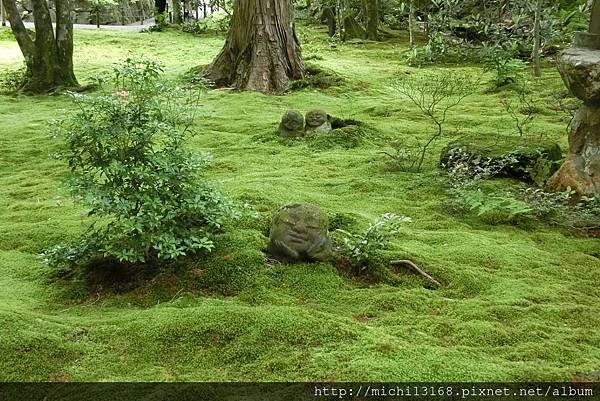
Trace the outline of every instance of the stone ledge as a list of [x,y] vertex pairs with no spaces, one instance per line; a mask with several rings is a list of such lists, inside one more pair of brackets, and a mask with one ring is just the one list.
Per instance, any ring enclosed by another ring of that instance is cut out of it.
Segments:
[[574,47],[565,50],[559,57],[557,61],[558,69],[567,87],[573,95],[585,102],[592,103],[600,103],[600,50],[585,48]]

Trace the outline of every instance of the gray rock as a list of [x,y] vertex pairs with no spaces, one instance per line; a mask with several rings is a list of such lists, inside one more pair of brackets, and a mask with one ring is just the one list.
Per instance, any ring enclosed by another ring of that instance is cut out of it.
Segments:
[[576,47],[567,49],[560,55],[557,61],[557,66],[565,84],[572,94],[585,102],[589,102],[600,103],[600,50],[596,50],[587,48],[580,48]]
[[273,217],[270,233],[270,240],[268,250],[276,259],[291,261],[321,261],[329,259],[332,254],[332,248],[328,230],[328,220],[326,215],[319,207],[309,204],[292,204],[281,208]]
[[294,110],[289,110],[284,113],[278,129],[278,132],[281,137],[291,138],[292,137],[300,137],[304,136],[304,118],[302,114],[298,111]]

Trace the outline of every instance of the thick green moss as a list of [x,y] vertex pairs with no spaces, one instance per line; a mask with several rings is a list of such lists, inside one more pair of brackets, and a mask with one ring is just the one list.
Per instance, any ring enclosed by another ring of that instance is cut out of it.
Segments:
[[[389,83],[397,74],[418,74],[422,71],[401,65],[406,39],[331,48],[324,35],[300,28],[304,51],[321,56],[314,62],[343,76],[348,85],[317,91],[306,89],[281,98],[252,93],[209,92],[201,101],[192,148],[213,153],[216,161],[208,174],[228,194],[253,204],[262,217],[256,223],[248,219],[219,238],[215,252],[179,274],[166,272],[144,286],[126,294],[83,293],[73,284],[47,284],[47,271],[35,255],[43,248],[75,236],[82,230],[81,211],[73,206],[59,183],[68,168],[50,156],[60,147],[46,135],[46,123],[71,105],[64,97],[0,97],[0,136],[0,360],[0,380],[142,381],[209,380],[423,380],[570,380],[577,374],[600,369],[600,332],[598,239],[585,238],[534,222],[526,229],[514,226],[489,226],[475,219],[446,213],[444,183],[436,167],[442,147],[456,140],[513,138],[511,123],[497,95],[483,95],[484,87],[478,89],[449,115],[445,136],[434,144],[423,174],[389,172],[378,154],[391,140],[416,137],[422,141],[431,136],[431,125],[410,102],[391,89]],[[335,227],[359,231],[384,211],[409,216],[414,220],[393,240],[387,258],[410,259],[445,283],[446,287],[432,292],[417,276],[399,271],[399,283],[374,285],[343,279],[331,264],[281,264],[263,256],[270,215],[284,204],[307,201],[321,206]],[[212,36],[192,37],[174,32],[138,34],[101,31],[76,31],[75,64],[80,81],[108,70],[107,64],[133,52],[154,56],[162,60],[174,80],[193,66],[209,63],[222,46],[223,38]],[[284,111],[293,108],[303,110],[321,108],[341,118],[361,120],[377,129],[356,147],[342,150],[339,146],[316,149],[302,140],[290,146],[277,141],[274,131]],[[566,118],[545,107],[530,129],[566,148]],[[543,106],[563,85],[555,70],[547,69],[533,92]],[[21,65],[17,45],[0,30],[0,68]],[[479,73],[479,68],[460,66],[437,71]],[[501,192],[510,189],[505,179],[489,182]]]

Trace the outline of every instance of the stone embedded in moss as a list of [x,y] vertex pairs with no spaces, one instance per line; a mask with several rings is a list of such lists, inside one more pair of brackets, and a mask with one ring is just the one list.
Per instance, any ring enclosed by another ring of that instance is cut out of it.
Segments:
[[452,167],[451,155],[458,151],[470,155],[469,159],[475,163],[479,160],[490,160],[492,164],[501,163],[504,158],[510,155],[516,159],[516,163],[504,167],[499,175],[536,182],[545,182],[558,168],[558,164],[562,159],[562,154],[559,145],[553,142],[537,142],[533,143],[519,138],[503,138],[502,143],[492,144],[480,141],[460,142],[455,142],[448,145],[441,151],[440,166],[447,169]]
[[279,136],[287,138],[300,137],[304,136],[304,116],[299,111],[293,110],[289,110],[284,113],[280,124],[278,130]]
[[332,249],[329,231],[327,215],[317,206],[309,204],[291,204],[280,209],[273,217],[270,233],[270,240],[268,250],[271,255],[280,260],[295,261],[321,261],[329,259],[332,254]]

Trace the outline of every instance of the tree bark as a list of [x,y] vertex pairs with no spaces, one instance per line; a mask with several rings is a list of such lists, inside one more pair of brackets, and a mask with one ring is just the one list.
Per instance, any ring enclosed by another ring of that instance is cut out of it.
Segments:
[[326,23],[328,27],[328,33],[330,37],[332,37],[336,34],[337,30],[337,26],[335,13],[331,7],[324,7],[321,14],[321,22]]
[[253,90],[265,93],[282,93],[290,81],[304,78],[305,66],[300,53],[300,47],[293,26],[293,8],[290,0],[236,0],[228,37],[222,50],[212,63],[204,69],[202,75],[219,86],[231,86],[238,89]]
[[532,54],[533,68],[533,73],[535,77],[541,77],[541,68],[540,55],[541,37],[540,32],[542,4],[544,0],[537,0],[536,3],[535,15],[534,28],[534,42]]
[[589,32],[595,34],[600,34],[600,1],[596,0],[592,1],[591,11],[591,15],[590,19]]
[[409,19],[408,23],[409,29],[409,45],[412,50],[415,47],[414,36],[415,26],[414,28],[415,19],[414,0],[409,0]]
[[20,91],[38,93],[54,91],[60,88],[70,88],[79,86],[73,70],[73,29],[71,13],[71,0],[56,0],[56,32],[53,28],[49,9],[46,0],[32,0],[35,31],[35,40],[30,37],[21,19],[14,0],[2,0],[12,29],[24,57],[27,69],[26,79]]
[[173,8],[173,23],[175,24],[179,24],[183,23],[183,19],[182,10],[181,0],[172,0]]
[[379,40],[378,30],[379,24],[379,19],[378,0],[369,0],[367,3],[367,39],[376,41]]

